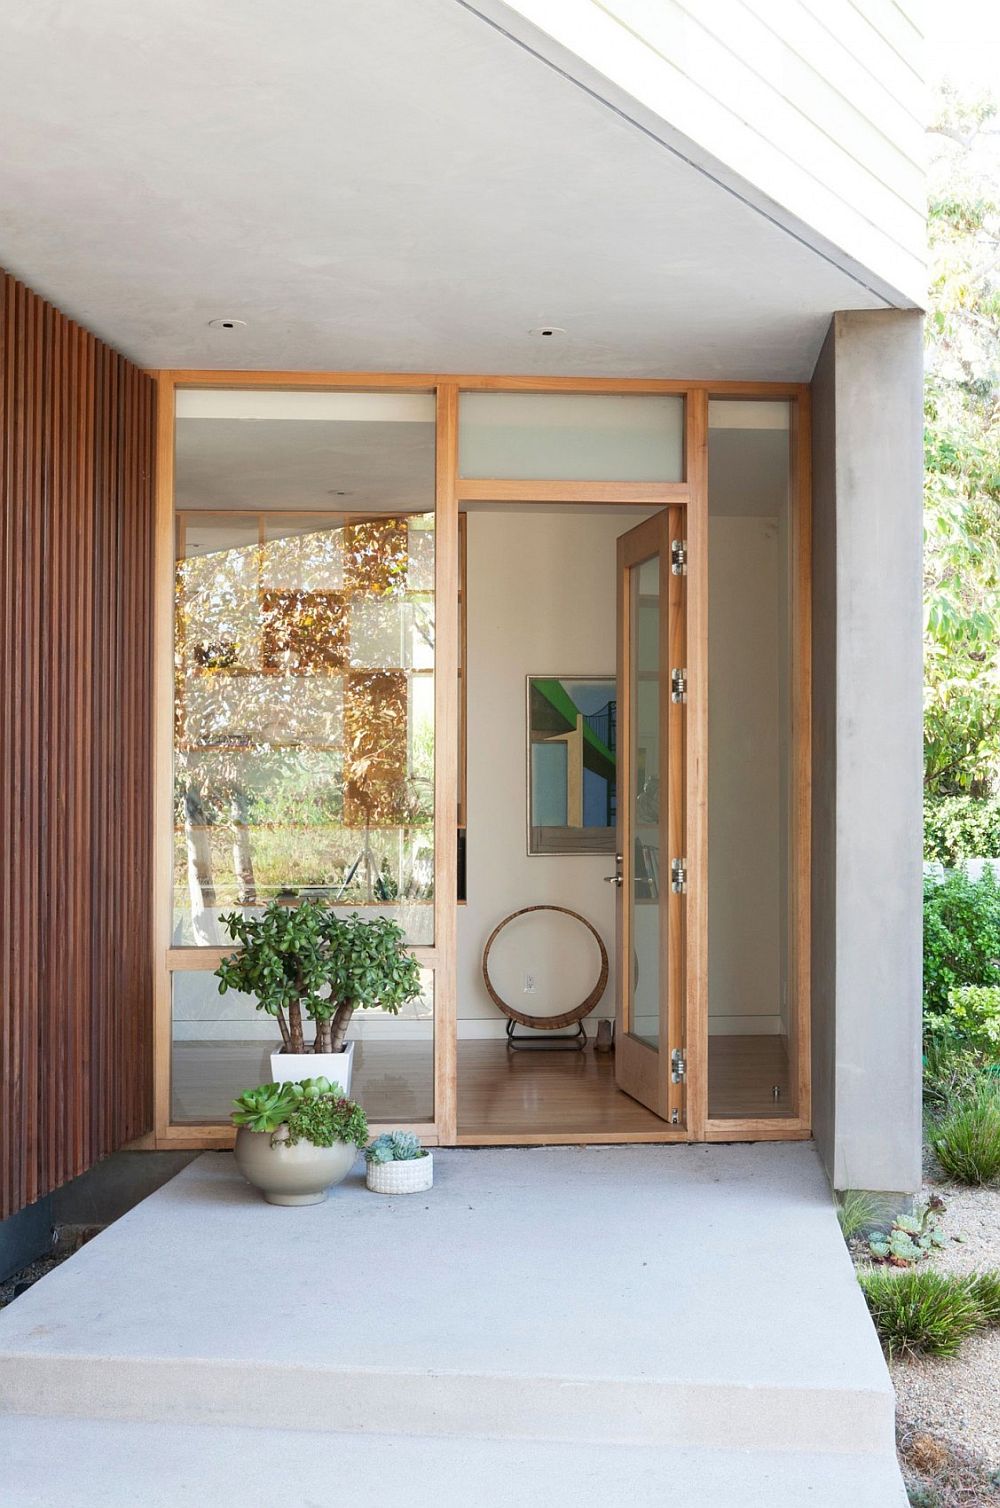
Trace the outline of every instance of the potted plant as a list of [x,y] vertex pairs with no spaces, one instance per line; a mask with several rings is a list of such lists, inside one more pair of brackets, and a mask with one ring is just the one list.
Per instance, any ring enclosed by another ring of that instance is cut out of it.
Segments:
[[338,1086],[323,1077],[296,1082],[271,1083],[246,1091],[236,1100],[232,1120],[238,1128],[234,1156],[245,1179],[263,1192],[265,1200],[276,1205],[296,1206],[320,1203],[329,1188],[345,1179],[368,1138],[367,1118],[359,1105],[343,1096]]
[[378,1136],[366,1149],[366,1182],[369,1189],[377,1193],[390,1194],[421,1192],[431,1188],[433,1181],[433,1155],[423,1147],[415,1134],[403,1131],[394,1131]]
[[[345,1094],[350,1092],[354,1046],[345,1039],[354,1010],[378,1008],[396,1015],[402,1005],[420,994],[419,966],[405,947],[403,930],[389,918],[338,917],[320,901],[307,899],[293,906],[273,901],[262,914],[226,913],[220,919],[240,947],[216,969],[221,994],[233,988],[256,997],[258,1007],[277,1019],[282,1046],[270,1056],[273,1080],[298,1082],[320,1074],[340,1084]],[[303,1027],[306,1020],[315,1025],[314,1042],[307,1044]]]

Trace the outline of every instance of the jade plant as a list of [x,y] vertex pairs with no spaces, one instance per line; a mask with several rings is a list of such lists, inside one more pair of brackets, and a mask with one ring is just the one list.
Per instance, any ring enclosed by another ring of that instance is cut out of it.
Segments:
[[366,1161],[375,1164],[383,1164],[395,1161],[407,1161],[425,1157],[428,1153],[414,1133],[403,1131],[394,1131],[377,1136],[365,1150]]
[[343,1052],[347,1028],[356,1009],[379,1008],[393,1014],[420,993],[419,966],[405,947],[403,930],[389,918],[338,917],[321,902],[307,899],[293,906],[273,901],[262,914],[226,913],[220,918],[230,936],[241,946],[216,969],[220,993],[235,989],[255,997],[259,1008],[276,1018],[286,1052],[305,1053],[304,1019],[315,1024],[314,1053]]
[[350,1143],[361,1149],[368,1140],[368,1125],[364,1111],[357,1103],[344,1097],[340,1087],[323,1076],[298,1082],[265,1084],[246,1091],[234,1101],[233,1123],[255,1132],[271,1133],[272,1145],[282,1142],[292,1145],[303,1139],[318,1147],[328,1147],[339,1141]]

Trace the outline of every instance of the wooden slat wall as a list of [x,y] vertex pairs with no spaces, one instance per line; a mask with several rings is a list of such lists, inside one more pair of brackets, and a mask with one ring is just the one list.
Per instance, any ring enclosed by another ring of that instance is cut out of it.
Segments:
[[46,1193],[152,1126],[152,990],[150,948],[151,834],[151,611],[155,388],[139,369],[18,282],[0,271],[0,1086],[0,1219]]

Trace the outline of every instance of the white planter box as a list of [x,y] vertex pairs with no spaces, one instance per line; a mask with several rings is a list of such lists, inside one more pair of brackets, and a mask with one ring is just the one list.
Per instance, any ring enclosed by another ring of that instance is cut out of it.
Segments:
[[399,1194],[423,1192],[431,1188],[433,1183],[433,1155],[428,1151],[424,1157],[383,1163],[366,1162],[366,1183],[369,1190],[383,1194]]
[[296,1082],[309,1078],[325,1077],[341,1087],[345,1096],[350,1096],[354,1049],[354,1041],[347,1043],[342,1053],[318,1053],[292,1054],[284,1051],[272,1053],[270,1058],[273,1083]]

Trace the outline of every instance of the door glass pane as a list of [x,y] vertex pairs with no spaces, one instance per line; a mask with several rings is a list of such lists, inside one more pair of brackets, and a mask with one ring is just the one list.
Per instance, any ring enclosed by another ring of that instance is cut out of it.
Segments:
[[794,1115],[794,1007],[790,966],[789,867],[791,714],[790,709],[790,640],[789,403],[718,400],[709,405],[709,629],[708,648],[709,748],[709,1114],[714,1118]]
[[660,996],[668,981],[661,979],[661,923],[659,899],[660,850],[660,756],[661,732],[660,679],[660,559],[651,558],[630,571],[632,643],[631,648],[632,767],[629,780],[631,809],[632,855],[628,869],[631,888],[632,956],[631,1034],[654,1047],[659,1046]]
[[632,395],[469,392],[461,395],[459,415],[460,474],[464,477],[520,479],[573,479],[669,482],[683,480],[684,397],[676,395]]
[[262,907],[275,897],[306,896],[399,919],[412,945],[433,943],[434,399],[426,395],[202,390],[179,393],[176,433],[176,497],[173,940],[179,946],[217,946],[229,941],[218,921],[223,910]]

